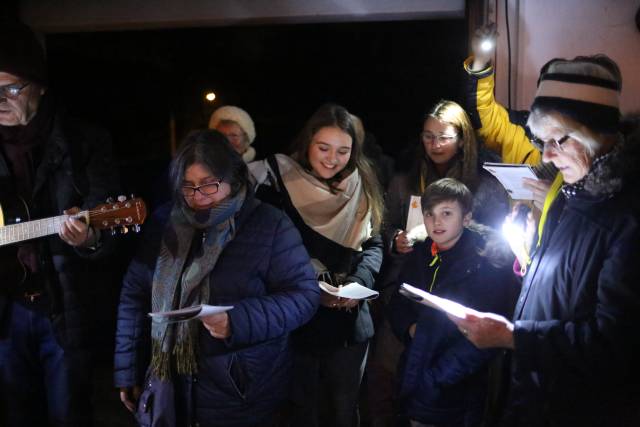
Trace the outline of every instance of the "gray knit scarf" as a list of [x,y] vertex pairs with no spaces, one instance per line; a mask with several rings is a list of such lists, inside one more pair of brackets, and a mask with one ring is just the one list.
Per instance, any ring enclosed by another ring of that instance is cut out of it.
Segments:
[[[181,204],[176,204],[171,211],[170,218],[164,231],[152,284],[152,312],[173,310],[208,303],[209,297],[209,289],[208,278],[226,244],[233,239],[235,232],[234,216],[240,209],[245,199],[246,191],[244,187],[236,196],[225,200],[209,210],[196,212]],[[152,322],[152,349],[151,374],[162,380],[170,379],[172,367],[180,374],[189,374],[197,372],[196,351],[197,336],[199,322],[194,320],[175,323],[161,322]],[[202,245],[194,244],[193,239],[202,237]]]

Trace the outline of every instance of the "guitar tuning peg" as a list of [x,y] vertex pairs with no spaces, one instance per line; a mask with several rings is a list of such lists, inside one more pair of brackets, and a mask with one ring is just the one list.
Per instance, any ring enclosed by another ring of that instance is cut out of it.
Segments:
[[139,233],[141,230],[141,228],[139,224],[135,224],[133,228],[134,232]]
[[117,198],[118,202],[123,202],[127,200],[127,197],[123,195],[119,195]]
[[121,230],[121,234],[127,234],[129,230],[127,226],[122,226]]
[[117,232],[115,228],[112,227],[111,230],[111,235],[114,236],[115,236]]
[[108,197],[106,200],[107,203],[114,203],[114,201],[113,197]]

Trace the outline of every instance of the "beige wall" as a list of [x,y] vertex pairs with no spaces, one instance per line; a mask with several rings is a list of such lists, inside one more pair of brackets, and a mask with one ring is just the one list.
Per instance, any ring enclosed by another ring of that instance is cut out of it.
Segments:
[[506,81],[506,30],[504,16],[504,1],[509,1],[510,21],[512,40],[512,107],[519,109],[528,109],[535,94],[537,77],[541,66],[553,57],[568,57],[604,53],[617,62],[621,69],[623,77],[623,88],[621,100],[621,108],[623,112],[640,112],[640,32],[635,25],[635,15],[640,5],[640,0],[498,0],[498,29],[500,33],[498,47],[496,96],[500,102],[505,103],[507,98]]

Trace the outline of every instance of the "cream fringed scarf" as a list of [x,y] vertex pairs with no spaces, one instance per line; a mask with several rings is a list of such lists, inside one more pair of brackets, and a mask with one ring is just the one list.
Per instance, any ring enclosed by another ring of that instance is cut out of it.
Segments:
[[316,178],[303,169],[296,161],[285,155],[277,154],[276,158],[282,179],[293,204],[306,224],[319,234],[343,246],[357,250],[361,250],[362,243],[371,236],[371,214],[367,207],[367,201],[363,190],[362,181],[357,170],[352,173],[340,182],[335,194],[330,191],[326,184]]

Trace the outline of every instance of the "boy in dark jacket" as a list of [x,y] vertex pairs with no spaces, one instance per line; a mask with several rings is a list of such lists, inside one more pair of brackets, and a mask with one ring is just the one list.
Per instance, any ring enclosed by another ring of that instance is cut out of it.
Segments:
[[[489,308],[496,313],[511,314],[519,291],[519,283],[510,268],[513,260],[508,248],[490,229],[471,223],[472,196],[465,184],[446,177],[429,185],[422,197],[422,209],[429,238],[424,242],[416,243],[413,251],[406,256],[398,277],[398,285],[404,282],[478,310]],[[406,348],[400,363],[398,404],[401,415],[408,418],[413,426],[429,425],[444,426],[475,426],[481,423],[487,396],[489,362],[496,356],[496,352],[478,349],[465,338],[455,325],[442,313],[396,294],[389,305],[389,319],[395,334],[405,342]]]

